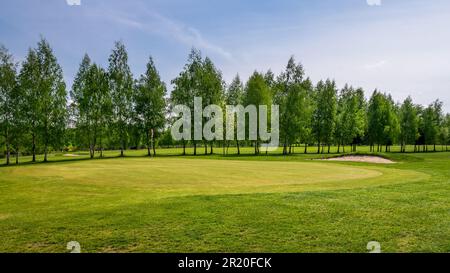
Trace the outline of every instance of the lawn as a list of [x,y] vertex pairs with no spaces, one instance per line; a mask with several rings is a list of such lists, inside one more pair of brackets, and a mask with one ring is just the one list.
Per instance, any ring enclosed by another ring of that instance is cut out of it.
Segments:
[[52,155],[48,164],[27,164],[0,168],[0,252],[67,252],[66,245],[68,241],[79,241],[83,252],[367,252],[366,246],[369,241],[379,241],[384,252],[450,252],[450,153],[404,154],[384,154],[399,163],[389,165],[381,165],[365,163],[331,162],[312,160],[323,155],[261,156],[250,156],[251,149],[244,150],[245,156],[174,156],[179,150],[170,149],[157,151],[162,156],[154,158],[140,157],[145,151],[127,151],[127,158],[113,158],[114,152],[109,152],[106,159],[87,160],[85,155],[70,157],[59,154]]

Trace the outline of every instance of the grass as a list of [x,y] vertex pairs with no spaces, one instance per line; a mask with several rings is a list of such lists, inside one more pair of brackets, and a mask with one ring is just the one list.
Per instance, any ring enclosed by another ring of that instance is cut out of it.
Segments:
[[[224,149],[220,147],[215,147],[213,155],[207,155],[206,158],[222,159],[226,158],[237,159],[243,159],[250,156],[252,161],[255,159],[254,154],[254,148],[250,147],[240,147],[241,154],[237,156],[237,149],[234,147],[230,147],[224,156]],[[327,147],[324,147],[324,153],[317,155],[317,147],[311,146],[307,148],[308,153],[304,155],[304,146],[293,147],[293,155],[301,155],[304,159],[323,158],[333,156],[338,156],[343,155],[341,146],[339,154],[337,147],[332,146],[329,155],[327,152]],[[79,151],[77,152],[63,152],[49,154],[48,159],[50,162],[61,161],[89,159],[89,151]],[[405,154],[400,152],[400,146],[391,146],[391,153],[372,153],[368,146],[358,146],[356,154],[372,154],[385,157],[400,157]],[[179,157],[183,153],[183,148],[159,148],[157,152],[158,157],[170,157],[174,156]],[[186,157],[205,158],[203,147],[197,147],[197,156],[194,156],[194,149],[191,147],[186,147]],[[147,150],[127,150],[124,157],[145,157],[147,154]],[[260,157],[267,159],[267,155],[274,157],[283,157],[281,148],[266,154],[262,149]],[[104,158],[114,158],[119,157],[120,151],[104,151]],[[19,158],[20,164],[27,164],[31,163],[32,156],[22,156]],[[437,145],[436,152],[445,152],[449,147]],[[407,154],[413,154],[414,146],[407,146]],[[43,155],[37,155],[36,159],[38,163],[43,161]],[[428,146],[429,153],[433,153],[433,145]],[[346,146],[345,150],[348,154],[351,148]],[[11,157],[11,164],[15,164],[15,158]],[[95,158],[99,157],[98,151]],[[420,146],[421,150],[424,147]]]
[[0,168],[0,252],[66,252],[66,243],[73,240],[80,242],[83,252],[366,252],[367,243],[374,240],[380,242],[383,252],[450,252],[450,153],[398,154],[380,154],[399,163],[390,165],[342,162],[326,162],[310,160],[328,155],[300,154],[285,156],[274,153],[269,156],[252,156],[250,147],[240,156],[196,156],[176,157],[180,149],[159,150],[160,157],[154,158],[139,157],[146,151],[127,151],[127,158],[115,158],[117,152],[107,152],[108,158],[100,160],[84,160],[88,156],[69,157],[54,153],[49,164],[27,164]]

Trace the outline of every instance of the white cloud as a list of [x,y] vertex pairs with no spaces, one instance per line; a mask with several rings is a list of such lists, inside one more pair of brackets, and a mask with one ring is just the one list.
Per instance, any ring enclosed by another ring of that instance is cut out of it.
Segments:
[[162,36],[167,36],[190,47],[193,46],[211,53],[215,53],[228,60],[232,60],[232,54],[221,47],[207,40],[198,29],[188,26],[180,22],[173,20],[158,13],[152,12],[147,12],[145,22],[134,19],[128,16],[120,15],[112,15],[111,18],[118,23],[143,31],[151,33],[156,33]]
[[382,2],[382,0],[366,0],[367,4],[370,6],[381,6]]
[[151,13],[152,17],[157,20],[158,24],[162,29],[162,31],[169,35],[175,39],[189,46],[193,46],[213,52],[218,54],[228,59],[231,59],[232,55],[221,47],[212,43],[204,38],[198,29],[191,27],[185,25],[179,22],[170,19],[157,13]]
[[66,0],[66,3],[71,6],[80,6],[81,4],[81,0]]
[[375,63],[367,64],[363,67],[367,70],[373,70],[378,69],[386,65],[389,62],[386,60],[382,60]]
[[[128,29],[135,29],[139,36],[156,35],[183,45],[197,47],[213,58],[216,64],[223,72],[224,77],[228,83],[237,72],[244,81],[256,69],[261,72],[271,68],[274,73],[279,73],[285,66],[290,55],[295,55],[297,60],[303,62],[307,74],[316,82],[321,79],[333,78],[342,86],[346,83],[365,88],[368,97],[375,88],[391,93],[395,100],[401,101],[409,95],[413,95],[415,103],[426,105],[438,97],[444,101],[447,112],[450,112],[450,102],[449,91],[450,81],[448,77],[450,52],[446,46],[450,43],[448,8],[444,5],[431,6],[424,3],[413,5],[395,4],[378,9],[365,8],[324,18],[320,23],[296,21],[292,19],[286,27],[285,21],[261,21],[265,18],[251,17],[244,23],[231,24],[221,28],[216,34],[202,33],[187,21],[181,22],[141,7],[135,13],[120,11],[108,12],[108,20]],[[182,57],[170,63],[166,62],[165,74],[169,74],[165,80],[169,82],[186,59]],[[106,8],[98,11],[97,17],[104,16]],[[207,31],[211,26],[202,25],[201,30]],[[367,4],[376,5],[378,1],[372,1]],[[168,41],[157,41],[162,44]]]

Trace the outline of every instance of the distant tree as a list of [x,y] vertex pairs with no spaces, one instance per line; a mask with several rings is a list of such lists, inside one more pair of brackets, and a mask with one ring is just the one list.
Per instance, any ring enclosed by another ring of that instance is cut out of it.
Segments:
[[377,144],[377,152],[382,152],[382,145],[386,145],[385,151],[388,152],[390,146],[397,142],[400,132],[400,126],[398,114],[399,113],[399,109],[394,103],[391,97],[375,90],[369,102],[368,113],[368,136],[371,148],[371,151],[373,151],[374,144]]
[[358,88],[353,95],[352,102],[353,112],[355,114],[353,118],[354,124],[351,131],[351,135],[353,138],[353,152],[356,152],[356,147],[358,143],[361,143],[367,130],[367,102],[364,94],[364,90],[362,88]]
[[415,144],[419,136],[418,128],[419,126],[419,122],[417,113],[416,108],[413,103],[411,97],[408,97],[403,103],[400,109],[400,137],[401,151],[404,152],[406,151],[406,145]]
[[[200,84],[199,89],[199,96],[202,97],[202,109],[209,105],[216,105],[223,106],[224,102],[224,84],[220,70],[217,69],[210,58],[206,57],[202,64],[201,70],[201,75],[199,81]],[[213,140],[210,144],[210,154],[214,153],[213,152]],[[207,142],[208,141],[204,140],[205,146],[205,154],[207,154]],[[208,119],[204,117],[204,122],[208,122]],[[220,128],[215,128],[216,131]]]
[[37,139],[39,136],[40,114],[39,91],[39,86],[35,83],[38,83],[40,78],[39,71],[39,64],[36,51],[33,49],[29,49],[26,59],[22,64],[19,76],[19,87],[23,96],[23,107],[22,111],[24,114],[24,123],[25,127],[23,129],[25,133],[30,135],[32,162],[36,162],[37,144]]
[[437,100],[431,104],[424,110],[422,114],[423,124],[423,131],[424,137],[425,151],[428,151],[428,145],[432,145],[434,146],[433,150],[436,151],[436,144],[438,141],[439,132],[443,115],[442,112],[442,101]]
[[132,74],[128,65],[128,55],[125,47],[122,42],[116,42],[113,50],[109,58],[108,77],[109,75],[109,88],[111,92],[113,111],[113,120],[112,124],[116,136],[120,144],[121,156],[124,156],[124,150],[126,149],[128,141],[128,131],[131,125],[131,121],[133,116],[133,107],[132,103],[133,91],[133,79]]
[[336,98],[337,94],[336,85],[334,81],[328,80],[326,82],[320,81],[319,82],[316,87],[315,95],[316,103],[315,101],[316,106],[315,110],[313,114],[313,132],[317,141],[318,147],[318,153],[320,153],[321,144],[325,144],[328,145],[328,154],[330,151],[330,147],[334,133],[336,117],[337,103]]
[[264,79],[267,85],[272,92],[273,90],[273,89],[277,83],[275,76],[275,75],[270,68],[264,75]]
[[308,151],[308,144],[314,141],[312,125],[313,123],[313,114],[315,111],[316,103],[315,105],[314,86],[309,77],[302,82],[302,87],[306,94],[305,100],[303,105],[301,109],[300,125],[299,142],[305,144],[304,151],[305,155]]
[[446,151],[448,150],[448,144],[450,131],[446,120],[448,117],[449,116],[445,117],[440,128],[439,129],[439,133],[438,137],[439,139],[439,143],[442,147],[442,151],[444,151],[444,146]]
[[352,114],[351,107],[352,99],[352,93],[354,92],[353,87],[351,87],[346,84],[344,88],[340,92],[337,102],[336,117],[336,127],[334,133],[334,138],[338,145],[338,153],[340,153],[340,149],[342,144],[344,153],[345,153],[345,145],[347,142],[352,129],[355,123],[351,123],[348,119]]
[[24,110],[26,105],[24,99],[23,95],[22,90],[18,85],[16,88],[11,99],[12,99],[14,106],[12,110],[13,123],[11,124],[10,131],[11,145],[14,150],[15,154],[15,160],[16,164],[19,164],[19,158],[20,152],[28,143],[28,137],[26,129],[27,127],[26,120],[27,122],[26,113]]
[[[250,77],[246,85],[245,89],[244,102],[245,106],[251,105],[255,105],[257,108],[261,105],[267,105],[267,106],[271,105],[272,98],[271,97],[271,91],[266,82],[264,78],[264,75],[255,71]],[[260,128],[259,119],[259,111],[258,110],[257,118],[258,122],[257,127],[257,138],[254,142],[255,154],[260,154],[259,144],[260,146],[260,141],[259,126]]]
[[386,106],[386,102],[383,94],[375,90],[373,93],[369,102],[368,113],[368,137],[370,145],[372,152],[375,144],[377,144],[377,152],[381,152],[381,144],[383,139],[384,129],[386,125],[386,120],[383,118]]
[[432,106],[431,105],[429,106],[423,110],[422,115],[422,133],[423,137],[424,151],[428,151],[428,145],[432,144],[436,141],[437,133],[437,129],[439,129],[435,126],[434,119],[434,114]]
[[88,76],[91,65],[91,60],[87,54],[85,54],[80,64],[79,69],[74,79],[70,95],[72,102],[70,106],[70,114],[71,122],[73,122],[73,126],[76,130],[74,133],[74,137],[77,137],[76,142],[82,145],[86,145],[90,148],[89,142],[90,138],[86,136],[89,129],[89,125],[90,123],[88,114],[90,109],[87,107],[90,107],[89,100],[90,100],[89,93]]
[[107,72],[96,64],[91,65],[89,57],[85,54],[78,73],[75,79],[72,90],[71,95],[78,114],[76,124],[81,139],[89,148],[90,154],[90,158],[94,158],[96,149],[100,146],[101,151],[103,150],[102,143],[102,138],[104,138],[111,112],[111,99],[109,91]]
[[[225,97],[226,95],[226,104],[234,106],[239,105],[243,105],[244,101],[244,87],[239,76],[240,75],[236,75],[232,81],[232,82],[228,88]],[[235,118],[234,127],[234,137],[236,141],[237,153],[239,156],[240,154],[240,143],[238,139],[237,138],[237,125],[236,120]]]
[[338,145],[338,154],[340,151],[340,146],[342,145],[344,154],[346,145],[351,145],[351,150],[356,153],[356,146],[362,139],[365,133],[367,121],[366,120],[366,103],[364,95],[364,91],[360,88],[355,90],[353,87],[346,85],[340,92],[338,99],[336,120],[335,139]]
[[425,140],[425,126],[424,119],[425,107],[421,106],[423,105],[415,105],[415,109],[417,113],[418,121],[418,132],[419,136],[415,143],[414,150],[414,152],[418,152],[423,151],[424,153],[426,149]]
[[46,40],[42,38],[39,42],[36,49],[30,49],[27,57],[23,64],[19,78],[20,87],[23,93],[24,104],[23,109],[26,113],[26,124],[28,125],[32,138],[32,145],[33,163],[36,159],[36,146],[38,138],[41,142],[44,150],[44,163],[49,159],[47,157],[50,145],[54,148],[60,148],[63,144],[67,113],[67,95],[62,70],[56,59],[50,46]]
[[175,143],[172,137],[171,132],[170,130],[165,130],[160,134],[158,139],[158,143],[161,147],[164,146],[168,148],[174,145],[175,145]]
[[442,144],[445,145],[445,150],[448,151],[448,146],[450,143],[450,114],[446,114],[446,115],[443,122],[441,137],[442,137]]
[[93,100],[95,109],[92,112],[95,128],[95,134],[93,134],[93,139],[92,143],[95,143],[94,147],[100,148],[100,157],[103,157],[103,152],[106,143],[109,137],[110,127],[110,121],[111,121],[113,112],[112,107],[112,97],[111,92],[109,88],[109,79],[107,71],[99,66],[94,64],[90,70],[90,77],[92,84],[94,88]]
[[147,66],[146,74],[142,75],[135,85],[135,104],[139,127],[144,133],[146,141],[148,156],[151,156],[151,146],[153,149],[153,155],[156,155],[155,140],[155,136],[159,130],[163,128],[165,123],[165,118],[166,102],[165,98],[166,92],[166,87],[164,83],[161,79],[152,58],[150,56]]
[[[200,90],[201,86],[200,80],[203,72],[203,63],[201,55],[201,52],[193,48],[190,53],[186,64],[182,72],[174,79],[172,81],[174,88],[171,94],[170,100],[172,105],[172,107],[179,104],[188,106],[191,110],[192,125],[194,125],[194,98],[197,96],[201,96]],[[183,145],[183,155],[187,154],[186,153],[186,142],[190,140],[183,139],[182,143]],[[194,151],[194,155],[198,154],[197,153],[197,142],[193,139]],[[191,135],[193,135],[193,126],[191,126]]]
[[384,116],[383,116],[385,124],[383,133],[383,137],[384,143],[386,147],[385,150],[386,152],[390,151],[391,146],[398,142],[398,139],[400,134],[399,111],[400,111],[398,105],[395,104],[391,96],[392,95],[384,95],[385,101]]
[[[73,97],[74,96],[70,95],[70,101],[67,107],[68,111],[67,126],[65,136],[65,149],[68,151],[73,151],[77,149],[81,146],[79,139],[80,141],[80,139],[77,126],[78,116],[78,111],[77,107],[73,101]],[[72,90],[72,88],[70,92],[71,94]]]
[[44,162],[47,162],[48,148],[50,145],[54,148],[61,148],[64,144],[64,135],[66,127],[67,111],[67,93],[62,70],[56,59],[50,46],[46,40],[42,39],[38,44],[37,53],[38,59],[41,66],[40,68],[41,72],[40,91],[39,101],[41,106],[42,133],[42,139],[44,146]]
[[77,102],[81,100],[83,95],[84,90],[82,89],[85,89],[87,84],[87,77],[89,70],[91,66],[91,61],[90,57],[86,54],[85,53],[81,62],[77,73],[75,76],[74,80],[70,94],[71,98]]
[[445,134],[441,136],[442,130],[443,127],[444,129],[445,114],[444,116],[443,109],[442,110],[444,103],[438,99],[437,100],[433,102],[434,115],[435,119],[435,124],[436,124],[438,128],[437,139],[435,143],[434,144],[434,149],[432,149],[436,152],[437,151],[436,146],[437,143],[442,144],[442,138],[445,138]]
[[300,139],[303,134],[308,118],[307,112],[309,103],[308,96],[308,92],[303,84],[304,71],[302,64],[296,64],[293,56],[289,60],[285,70],[278,78],[276,86],[274,86],[274,102],[280,106],[280,127],[281,138],[283,142],[283,154],[291,153],[293,144]]
[[12,55],[10,55],[7,49],[2,45],[0,45],[0,135],[2,135],[4,139],[6,150],[6,165],[10,165],[10,160],[11,148],[13,140],[13,129],[18,123],[14,114],[17,106],[17,100],[18,98],[16,94],[18,90],[17,86],[16,65],[14,62]]

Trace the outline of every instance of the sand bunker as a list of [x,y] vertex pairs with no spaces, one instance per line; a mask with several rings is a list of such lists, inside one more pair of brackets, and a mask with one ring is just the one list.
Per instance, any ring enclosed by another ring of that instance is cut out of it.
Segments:
[[77,157],[80,155],[74,154],[65,154],[62,156],[67,157]]
[[335,161],[341,161],[360,162],[374,163],[381,164],[394,164],[396,163],[392,161],[381,157],[375,156],[344,156],[340,157],[324,159],[322,160]]

